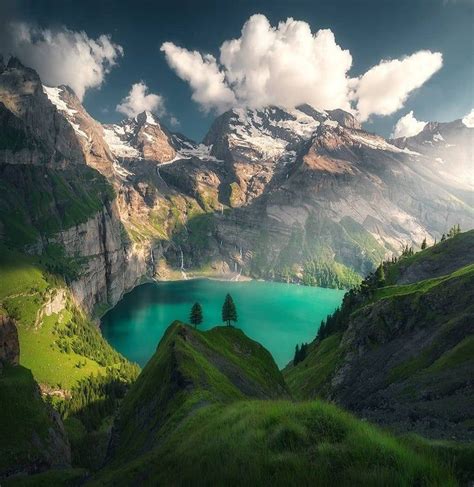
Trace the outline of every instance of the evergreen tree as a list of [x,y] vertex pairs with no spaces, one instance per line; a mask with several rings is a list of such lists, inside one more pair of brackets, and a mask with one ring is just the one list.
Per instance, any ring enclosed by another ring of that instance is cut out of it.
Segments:
[[427,248],[427,247],[426,236],[422,242],[421,246],[421,250],[423,250]]
[[376,272],[376,278],[378,283],[380,284],[384,284],[385,280],[385,275],[384,266],[382,262],[377,269]]
[[202,323],[203,319],[203,314],[201,305],[197,302],[192,306],[192,307],[190,315],[190,323],[194,325],[195,328]]
[[222,308],[222,320],[227,323],[228,326],[230,326],[232,322],[237,322],[237,312],[235,304],[230,294],[227,294]]
[[293,361],[293,365],[295,366],[306,358],[308,345],[307,343],[303,343],[302,342],[301,347],[297,344],[295,348],[295,353]]
[[295,366],[297,365],[299,361],[299,357],[300,353],[299,344],[297,344],[295,348],[295,352],[293,361],[293,365]]

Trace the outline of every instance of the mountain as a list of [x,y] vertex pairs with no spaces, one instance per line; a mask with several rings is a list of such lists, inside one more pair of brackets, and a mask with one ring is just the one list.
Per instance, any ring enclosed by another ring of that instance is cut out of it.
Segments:
[[[430,243],[454,223],[470,229],[473,225],[472,182],[461,181],[473,129],[457,122],[441,129],[450,145],[464,151],[464,163],[439,165],[433,151],[421,150],[414,141],[390,141],[364,131],[352,115],[341,110],[321,111],[304,104],[292,110],[270,107],[257,110],[235,109],[218,116],[201,145],[168,130],[156,116],[146,111],[119,124],[103,126],[90,117],[70,88],[43,86],[37,74],[12,58],[1,74],[1,97],[4,114],[3,182],[6,192],[1,207],[2,225],[13,229],[2,233],[11,241],[27,228],[28,237],[19,240],[39,252],[52,241],[63,246],[67,255],[83,259],[82,281],[73,283],[74,295],[90,310],[114,304],[123,293],[144,278],[169,278],[184,275],[244,275],[336,287],[350,287],[388,255],[396,255],[406,244],[418,246],[426,236]],[[58,221],[45,236],[45,225],[35,222],[37,211],[30,195],[30,182],[45,168],[61,171],[52,178],[45,178],[41,193],[59,195],[54,183],[61,178],[61,192],[68,191],[64,201],[45,202],[40,209],[58,215]],[[21,148],[14,145],[20,140],[28,140],[29,146]],[[13,196],[14,191],[24,195],[18,203]],[[79,234],[84,234],[89,245],[83,246]],[[25,222],[18,226],[16,215],[21,215]],[[92,176],[94,168],[104,177]],[[39,244],[38,227],[43,229]]]
[[[269,278],[346,289],[356,285],[387,256],[398,254],[405,245],[419,245],[425,236],[430,243],[454,224],[472,228],[472,194],[465,182],[456,182],[458,167],[453,163],[439,166],[428,152],[365,132],[353,117],[342,110],[319,111],[305,105],[293,110],[270,107],[259,110],[232,110],[218,117],[201,145],[168,130],[156,116],[145,112],[120,124],[104,126],[90,116],[70,88],[44,86],[38,74],[12,57],[6,66],[0,63],[0,314],[2,322],[15,322],[20,347],[19,366],[30,370],[42,393],[63,416],[73,450],[73,464],[97,469],[105,455],[112,415],[140,370],[107,345],[97,329],[97,319],[131,289],[145,280],[211,276]],[[457,145],[466,144],[473,131],[454,125],[452,131],[461,134]]]
[[449,123],[431,122],[427,123],[424,128],[418,135],[407,138],[401,138],[391,141],[400,148],[416,151],[432,162],[432,170],[438,180],[443,180],[445,186],[449,188],[452,193],[468,203],[472,207],[474,201],[473,196],[474,172],[472,166],[474,144],[473,127],[467,125],[460,119]]
[[409,485],[417,481],[428,484],[455,481],[442,462],[353,417],[330,405],[319,402],[297,403],[290,401],[283,378],[270,355],[264,348],[233,327],[219,327],[203,333],[178,322],[170,326],[153,356],[125,398],[115,424],[109,459],[103,468],[89,479],[91,485],[132,485],[138,482],[147,485],[241,485],[246,484],[273,485],[331,485],[336,482],[348,485],[380,485],[390,481],[402,485]]
[[[224,114],[216,120],[203,142],[212,146],[211,154],[225,162],[219,166],[215,163],[212,168],[219,185],[215,198],[233,211],[214,214],[206,245],[213,253],[200,261],[199,266],[216,262],[216,246],[222,259],[232,269],[258,277],[318,283],[325,285],[347,286],[354,281],[350,271],[363,275],[387,255],[396,254],[404,242],[419,245],[425,236],[431,241],[446,229],[446,221],[458,221],[466,228],[473,227],[472,193],[465,184],[455,186],[437,167],[430,157],[406,148],[401,148],[380,137],[363,131],[351,115],[341,111],[321,112],[305,106],[291,112],[276,108],[257,110],[234,110]],[[184,164],[179,163],[160,171],[164,180],[171,171],[174,181],[186,170]],[[184,254],[205,255],[206,251],[186,242],[186,232],[182,232]],[[457,168],[447,168],[455,176]]]
[[341,310],[327,320],[327,325],[309,347],[306,358],[295,366],[289,365],[285,371],[285,379],[296,396],[303,399],[322,397],[332,401],[367,419],[403,432],[414,431],[428,437],[456,439],[472,441],[474,433],[472,426],[472,404],[474,399],[472,389],[474,314],[473,300],[474,296],[474,230],[457,235],[415,254],[384,265],[384,280],[371,275],[359,291],[346,294]]

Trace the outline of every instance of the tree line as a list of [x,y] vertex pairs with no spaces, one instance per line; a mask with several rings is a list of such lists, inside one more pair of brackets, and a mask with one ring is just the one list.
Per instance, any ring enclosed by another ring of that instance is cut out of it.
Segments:
[[[320,341],[327,337],[336,333],[341,333],[346,329],[349,317],[352,313],[368,299],[370,299],[375,290],[386,285],[386,274],[391,266],[415,254],[413,247],[406,245],[402,251],[400,257],[394,257],[390,260],[382,262],[375,271],[367,275],[360,285],[351,289],[345,294],[341,305],[330,315],[324,320],[322,320],[317,333],[316,339]],[[447,233],[443,233],[440,241],[443,242],[461,233],[461,226],[458,224],[451,227]],[[295,350],[293,364],[303,361],[306,356],[306,350],[302,351],[303,345]],[[420,246],[421,251],[429,248],[425,237]],[[433,246],[438,245],[438,243],[435,239]]]

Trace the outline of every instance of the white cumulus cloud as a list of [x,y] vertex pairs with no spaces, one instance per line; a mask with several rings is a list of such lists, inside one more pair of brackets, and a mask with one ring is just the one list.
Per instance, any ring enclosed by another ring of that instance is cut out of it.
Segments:
[[462,118],[462,122],[466,127],[470,128],[474,128],[474,107],[469,113]]
[[127,96],[121,100],[121,101],[116,107],[117,111],[131,117],[133,117],[144,111],[154,112],[159,115],[163,115],[165,113],[164,100],[162,96],[157,94],[149,93],[147,85],[142,80],[140,82],[133,84]]
[[388,115],[402,108],[410,93],[421,86],[436,72],[442,67],[442,54],[424,50],[402,59],[384,60],[370,69],[358,80],[355,95],[359,117],[362,121],[367,120],[371,114]]
[[442,64],[442,54],[421,51],[401,60],[383,61],[360,77],[351,77],[352,54],[338,44],[332,31],[326,28],[313,33],[308,23],[290,18],[273,27],[264,15],[257,14],[250,17],[244,25],[239,38],[225,41],[221,46],[219,60],[211,55],[185,49],[167,41],[161,47],[169,65],[180,78],[188,82],[193,92],[192,98],[206,111],[213,110],[220,113],[232,107],[244,106],[256,108],[268,105],[293,107],[306,102],[318,109],[342,108],[359,114],[363,121],[371,114],[387,115],[401,108],[409,94],[424,83]]
[[411,111],[402,117],[398,120],[394,127],[393,133],[391,135],[392,138],[405,137],[409,137],[414,136],[421,132],[425,126],[427,122],[422,121],[418,121],[414,116],[412,111]]
[[170,42],[164,42],[160,49],[165,53],[166,59],[171,68],[173,68],[179,77],[189,83],[193,92],[192,98],[206,111],[213,107],[220,112],[224,111],[235,105],[236,101],[232,90],[226,85],[224,73],[220,70],[214,57],[208,54],[203,56],[197,51],[191,51],[177,46]]
[[82,100],[87,89],[100,87],[104,81],[106,75],[117,62],[118,58],[124,54],[121,46],[112,42],[109,35],[101,35],[96,39],[92,39],[84,32],[78,32],[63,28],[53,30],[36,28],[26,23],[12,22],[7,27],[6,44],[2,49],[5,53],[15,55],[26,65],[35,69],[39,74],[45,84],[54,86],[64,84],[70,86],[81,100]]

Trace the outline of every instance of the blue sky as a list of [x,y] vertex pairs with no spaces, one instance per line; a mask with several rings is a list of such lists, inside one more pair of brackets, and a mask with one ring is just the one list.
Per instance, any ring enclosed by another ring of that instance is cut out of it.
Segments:
[[417,119],[446,121],[461,117],[470,111],[473,105],[474,65],[474,51],[472,29],[474,18],[474,3],[469,0],[414,0],[410,1],[360,0],[226,1],[140,1],[126,2],[98,0],[92,1],[6,0],[0,8],[0,16],[5,21],[23,21],[40,28],[61,29],[65,26],[72,31],[85,31],[89,38],[95,39],[102,34],[109,34],[113,42],[122,46],[124,54],[106,76],[100,87],[86,90],[83,102],[90,113],[101,122],[116,122],[125,116],[115,110],[116,105],[127,95],[133,83],[144,81],[151,92],[163,96],[166,112],[162,119],[169,124],[171,115],[181,122],[177,130],[199,141],[203,137],[215,116],[212,111],[206,114],[191,98],[192,90],[169,66],[160,48],[164,41],[219,58],[219,48],[224,41],[240,37],[242,27],[252,14],[263,13],[273,27],[290,17],[308,23],[313,34],[320,29],[331,29],[338,45],[352,54],[351,78],[360,76],[383,59],[403,58],[422,49],[443,53],[443,67],[432,75],[421,87],[411,92],[403,108],[387,116],[371,115],[365,126],[368,130],[389,135],[396,121],[412,109]]

